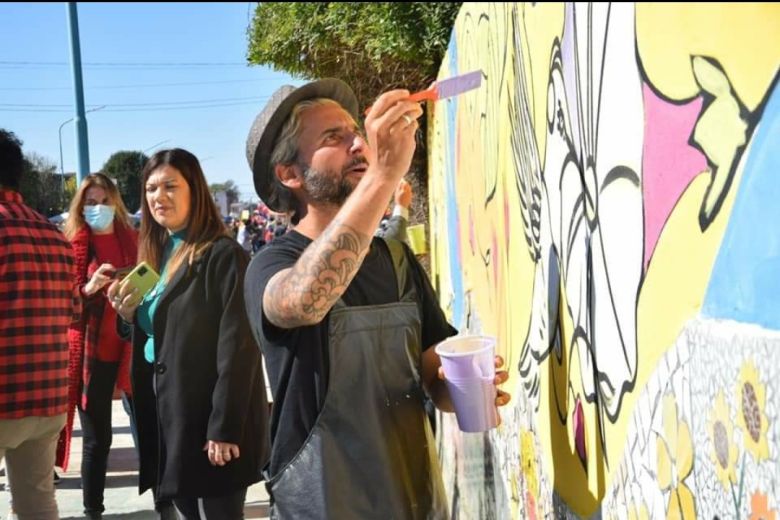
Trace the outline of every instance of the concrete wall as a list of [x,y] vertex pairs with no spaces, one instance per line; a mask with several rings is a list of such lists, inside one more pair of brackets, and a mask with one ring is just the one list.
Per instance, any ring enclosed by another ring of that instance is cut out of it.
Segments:
[[483,87],[430,107],[430,235],[433,279],[450,319],[462,331],[495,335],[512,377],[506,385],[514,400],[502,410],[502,426],[486,434],[461,434],[452,416],[446,417],[438,440],[453,513],[463,518],[562,516],[633,518],[744,518],[780,508],[780,130],[780,7],[776,4],[463,4],[439,78],[482,69]]

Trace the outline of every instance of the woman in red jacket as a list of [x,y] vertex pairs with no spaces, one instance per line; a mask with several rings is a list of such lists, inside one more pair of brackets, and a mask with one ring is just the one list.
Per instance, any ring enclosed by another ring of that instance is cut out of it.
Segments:
[[116,332],[116,313],[105,296],[107,285],[124,269],[136,265],[138,237],[129,220],[127,210],[113,181],[101,173],[88,175],[82,182],[71,204],[64,231],[73,246],[76,266],[76,275],[83,300],[83,313],[80,320],[69,329],[69,401],[67,425],[60,438],[57,455],[57,465],[67,468],[74,410],[77,406],[83,433],[83,444],[81,472],[85,513],[87,518],[100,518],[104,509],[103,501],[108,457],[112,439],[111,410],[115,387],[124,393],[126,408],[131,394],[129,375],[129,365],[131,350],[129,342],[120,339]]

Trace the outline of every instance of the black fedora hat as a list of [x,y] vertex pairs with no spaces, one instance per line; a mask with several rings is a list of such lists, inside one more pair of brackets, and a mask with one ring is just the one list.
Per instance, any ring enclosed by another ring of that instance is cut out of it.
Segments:
[[274,171],[270,164],[272,151],[281,130],[296,104],[307,99],[328,98],[337,102],[357,120],[358,116],[358,102],[354,93],[346,83],[337,79],[329,78],[312,82],[297,88],[289,85],[282,86],[272,96],[264,108],[257,116],[251,128],[247,139],[246,156],[253,173],[255,189],[258,195],[268,207],[275,211],[280,211],[279,202],[275,197],[271,197],[271,183]]

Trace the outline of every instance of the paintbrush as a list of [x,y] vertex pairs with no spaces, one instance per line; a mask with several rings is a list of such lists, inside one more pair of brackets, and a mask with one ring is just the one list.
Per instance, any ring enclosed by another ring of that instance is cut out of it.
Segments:
[[[437,81],[427,89],[412,94],[407,100],[417,102],[424,101],[435,101],[452,97],[477,88],[481,86],[482,78],[482,70],[478,70],[464,74],[456,76],[443,80]],[[367,115],[371,108],[371,106],[365,110],[364,115]]]

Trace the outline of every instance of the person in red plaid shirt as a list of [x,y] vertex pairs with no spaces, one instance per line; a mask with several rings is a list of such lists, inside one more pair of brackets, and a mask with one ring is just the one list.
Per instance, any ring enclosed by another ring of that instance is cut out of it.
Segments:
[[0,129],[0,309],[0,448],[0,460],[6,458],[6,470],[12,498],[12,507],[19,519],[58,519],[58,510],[54,495],[53,474],[55,450],[59,433],[65,423],[68,386],[68,351],[67,330],[79,308],[76,296],[73,255],[69,242],[47,219],[24,204],[18,189],[24,166],[20,140],[11,132]]

